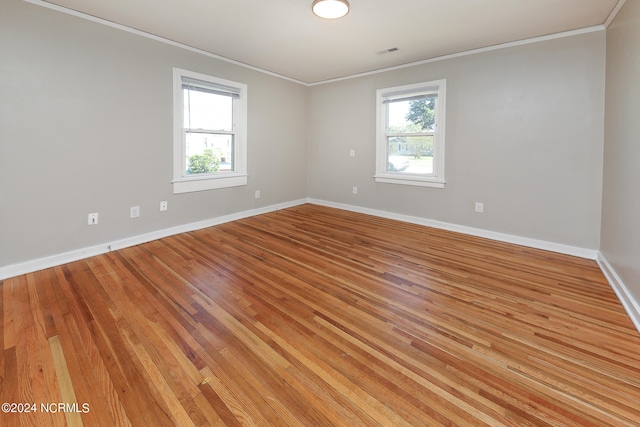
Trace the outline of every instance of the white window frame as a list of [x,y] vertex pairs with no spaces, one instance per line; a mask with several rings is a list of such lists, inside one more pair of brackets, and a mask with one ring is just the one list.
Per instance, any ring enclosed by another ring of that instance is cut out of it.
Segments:
[[[444,188],[445,184],[444,170],[445,166],[445,122],[446,100],[446,79],[381,89],[376,90],[376,121],[377,125],[376,136],[376,172],[374,176],[375,182],[440,188]],[[433,174],[414,174],[403,172],[393,172],[387,170],[387,156],[388,121],[388,100],[417,96],[426,94],[436,94],[437,98],[435,110],[435,120],[433,132],[426,132],[433,135],[434,139],[433,154]]]
[[[223,188],[246,185],[248,180],[247,167],[247,85],[179,68],[173,68],[173,190],[174,194]],[[183,98],[183,77],[200,81],[224,91],[231,91],[238,94],[233,101],[234,163],[232,172],[218,172],[207,174],[187,175],[185,171],[186,155]]]

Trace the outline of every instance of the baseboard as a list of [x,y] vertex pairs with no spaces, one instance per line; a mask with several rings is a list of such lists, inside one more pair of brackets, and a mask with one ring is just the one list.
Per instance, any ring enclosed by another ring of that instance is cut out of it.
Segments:
[[307,203],[311,203],[356,212],[432,227],[519,245],[596,260],[598,251],[512,235],[417,217],[351,205],[310,198],[307,198],[245,211],[192,223],[177,226],[127,238],[79,249],[64,253],[11,265],[0,268],[0,280],[82,259],[115,250],[133,246],[177,234],[196,230],[228,222]]
[[514,244],[595,260],[598,264],[605,277],[629,316],[636,329],[640,332],[640,303],[634,299],[631,293],[600,251],[577,247],[501,233],[422,218],[345,204],[331,202],[315,199],[307,199],[309,203],[351,211],[396,220],[442,229]]
[[0,280],[56,266],[116,250],[137,245],[170,236],[213,226],[307,203],[311,203],[421,225],[432,227],[519,245],[596,260],[606,278],[637,329],[640,333],[640,306],[603,254],[598,251],[506,234],[449,223],[362,207],[310,198],[307,198],[240,212],[177,226],[110,242],[11,265],[0,267]]
[[606,259],[602,253],[599,251],[596,260],[601,270],[623,306],[637,330],[640,332],[640,303],[636,300],[614,269]]
[[565,254],[593,260],[597,258],[597,250],[577,247],[502,233],[428,219],[367,208],[315,199],[308,199],[308,202],[320,205],[392,219],[461,233],[490,239],[508,243]]
[[56,266],[116,250],[137,245],[170,236],[213,226],[237,220],[307,203],[307,198],[249,210],[173,227],[114,241],[108,242],[63,253],[6,266],[0,268],[0,280]]

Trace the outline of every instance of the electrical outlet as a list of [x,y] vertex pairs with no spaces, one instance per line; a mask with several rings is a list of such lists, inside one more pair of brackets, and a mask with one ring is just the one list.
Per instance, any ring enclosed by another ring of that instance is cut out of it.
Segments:
[[94,225],[98,224],[98,213],[89,213],[88,216],[88,225]]
[[352,189],[353,194],[358,194],[358,187],[355,187],[355,185]]
[[261,195],[260,190],[256,190],[255,193],[255,198],[258,199],[262,196]]
[[168,202],[166,201],[161,201],[160,204],[160,211],[167,211],[168,209]]
[[140,208],[139,206],[135,206],[130,208],[130,218],[136,218],[140,216]]
[[475,205],[475,212],[479,213],[483,213],[483,203],[479,202],[476,202]]
[[353,150],[350,150],[350,157],[355,157],[355,150],[351,149]]

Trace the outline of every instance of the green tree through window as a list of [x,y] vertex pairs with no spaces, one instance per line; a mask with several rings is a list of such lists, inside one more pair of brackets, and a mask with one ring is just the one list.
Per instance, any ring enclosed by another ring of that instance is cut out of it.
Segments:
[[426,98],[418,100],[410,101],[409,111],[405,118],[415,124],[421,126],[422,130],[432,130],[435,122],[435,98]]
[[218,172],[220,163],[220,158],[213,154],[213,150],[209,149],[205,149],[203,154],[197,154],[193,155],[188,158],[188,163],[186,173],[189,174],[196,174],[209,173]]

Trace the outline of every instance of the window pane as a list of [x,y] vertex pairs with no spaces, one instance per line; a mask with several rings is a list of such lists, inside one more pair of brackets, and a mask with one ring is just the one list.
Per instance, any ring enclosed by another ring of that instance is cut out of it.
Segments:
[[435,107],[436,97],[431,98],[425,98],[417,100],[390,102],[386,104],[388,109],[388,133],[394,133],[432,131],[435,119]]
[[186,150],[185,157],[186,161],[185,168],[185,174],[195,174],[225,172],[233,172],[235,163],[233,158],[234,152],[233,135],[224,134],[202,133],[193,133],[187,132],[185,138],[185,146]]
[[183,90],[184,100],[184,127],[188,129],[201,129],[227,131],[233,131],[233,98],[229,96],[204,92],[195,90],[187,90]]
[[415,174],[433,174],[433,136],[421,136],[417,137],[391,137],[387,138],[387,161],[386,172],[401,172]]

